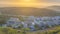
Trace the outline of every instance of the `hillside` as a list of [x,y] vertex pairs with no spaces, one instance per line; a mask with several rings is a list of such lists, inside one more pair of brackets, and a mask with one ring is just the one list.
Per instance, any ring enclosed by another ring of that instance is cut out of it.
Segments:
[[49,9],[57,11],[58,14],[60,11],[60,6],[54,5],[52,6],[48,6],[47,9]]
[[17,15],[27,15],[40,16],[53,16],[60,15],[60,13],[58,13],[54,10],[49,9],[45,8],[39,8],[27,7],[0,7],[0,13],[4,14]]

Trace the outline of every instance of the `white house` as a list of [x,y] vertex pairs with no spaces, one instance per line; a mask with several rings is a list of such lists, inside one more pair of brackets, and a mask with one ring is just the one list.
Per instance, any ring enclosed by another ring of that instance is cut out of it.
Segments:
[[56,20],[60,20],[60,16],[55,16],[53,17],[52,18],[52,19],[58,21]]
[[12,17],[7,21],[7,25],[11,25],[12,27],[17,26],[21,24],[21,20],[20,22],[19,18],[16,18]]
[[23,22],[22,23],[23,27],[25,28],[29,27],[27,26],[29,25]]
[[25,20],[23,22],[26,24],[30,24],[31,26],[32,22],[34,22],[35,17],[33,16],[27,16],[22,18]]
[[43,20],[50,21],[52,20],[52,17],[41,17],[42,20],[45,21]]
[[56,16],[52,17],[52,19],[54,23],[54,24],[59,25],[60,23],[60,16]]
[[48,21],[47,20],[46,25],[51,26],[49,27],[55,26],[55,23],[52,21]]

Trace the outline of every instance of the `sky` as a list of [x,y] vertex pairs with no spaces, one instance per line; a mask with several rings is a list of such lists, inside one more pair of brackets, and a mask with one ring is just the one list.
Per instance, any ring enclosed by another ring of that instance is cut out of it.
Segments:
[[0,0],[0,7],[45,7],[53,5],[60,5],[60,0]]

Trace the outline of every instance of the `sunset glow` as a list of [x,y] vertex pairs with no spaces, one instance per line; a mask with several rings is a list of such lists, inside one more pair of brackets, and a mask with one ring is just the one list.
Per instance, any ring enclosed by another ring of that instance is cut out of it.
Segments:
[[32,3],[37,2],[37,0],[20,0],[20,3]]
[[60,3],[56,3],[55,1],[53,2],[52,0],[52,2],[49,0],[50,1],[40,0],[1,0],[0,3],[0,7],[12,7],[10,6],[15,7],[46,7],[52,5],[60,5]]
[[30,0],[22,0],[26,2],[32,1]]

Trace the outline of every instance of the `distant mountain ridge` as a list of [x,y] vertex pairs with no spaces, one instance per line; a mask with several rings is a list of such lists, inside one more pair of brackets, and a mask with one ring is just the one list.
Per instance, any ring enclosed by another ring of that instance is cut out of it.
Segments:
[[60,16],[60,13],[57,13],[57,11],[51,9],[45,8],[40,8],[28,7],[0,7],[0,13],[4,14],[17,15],[28,15],[32,16],[30,15],[35,16]]
[[49,9],[54,10],[60,12],[60,6],[55,5],[53,6],[46,7]]

